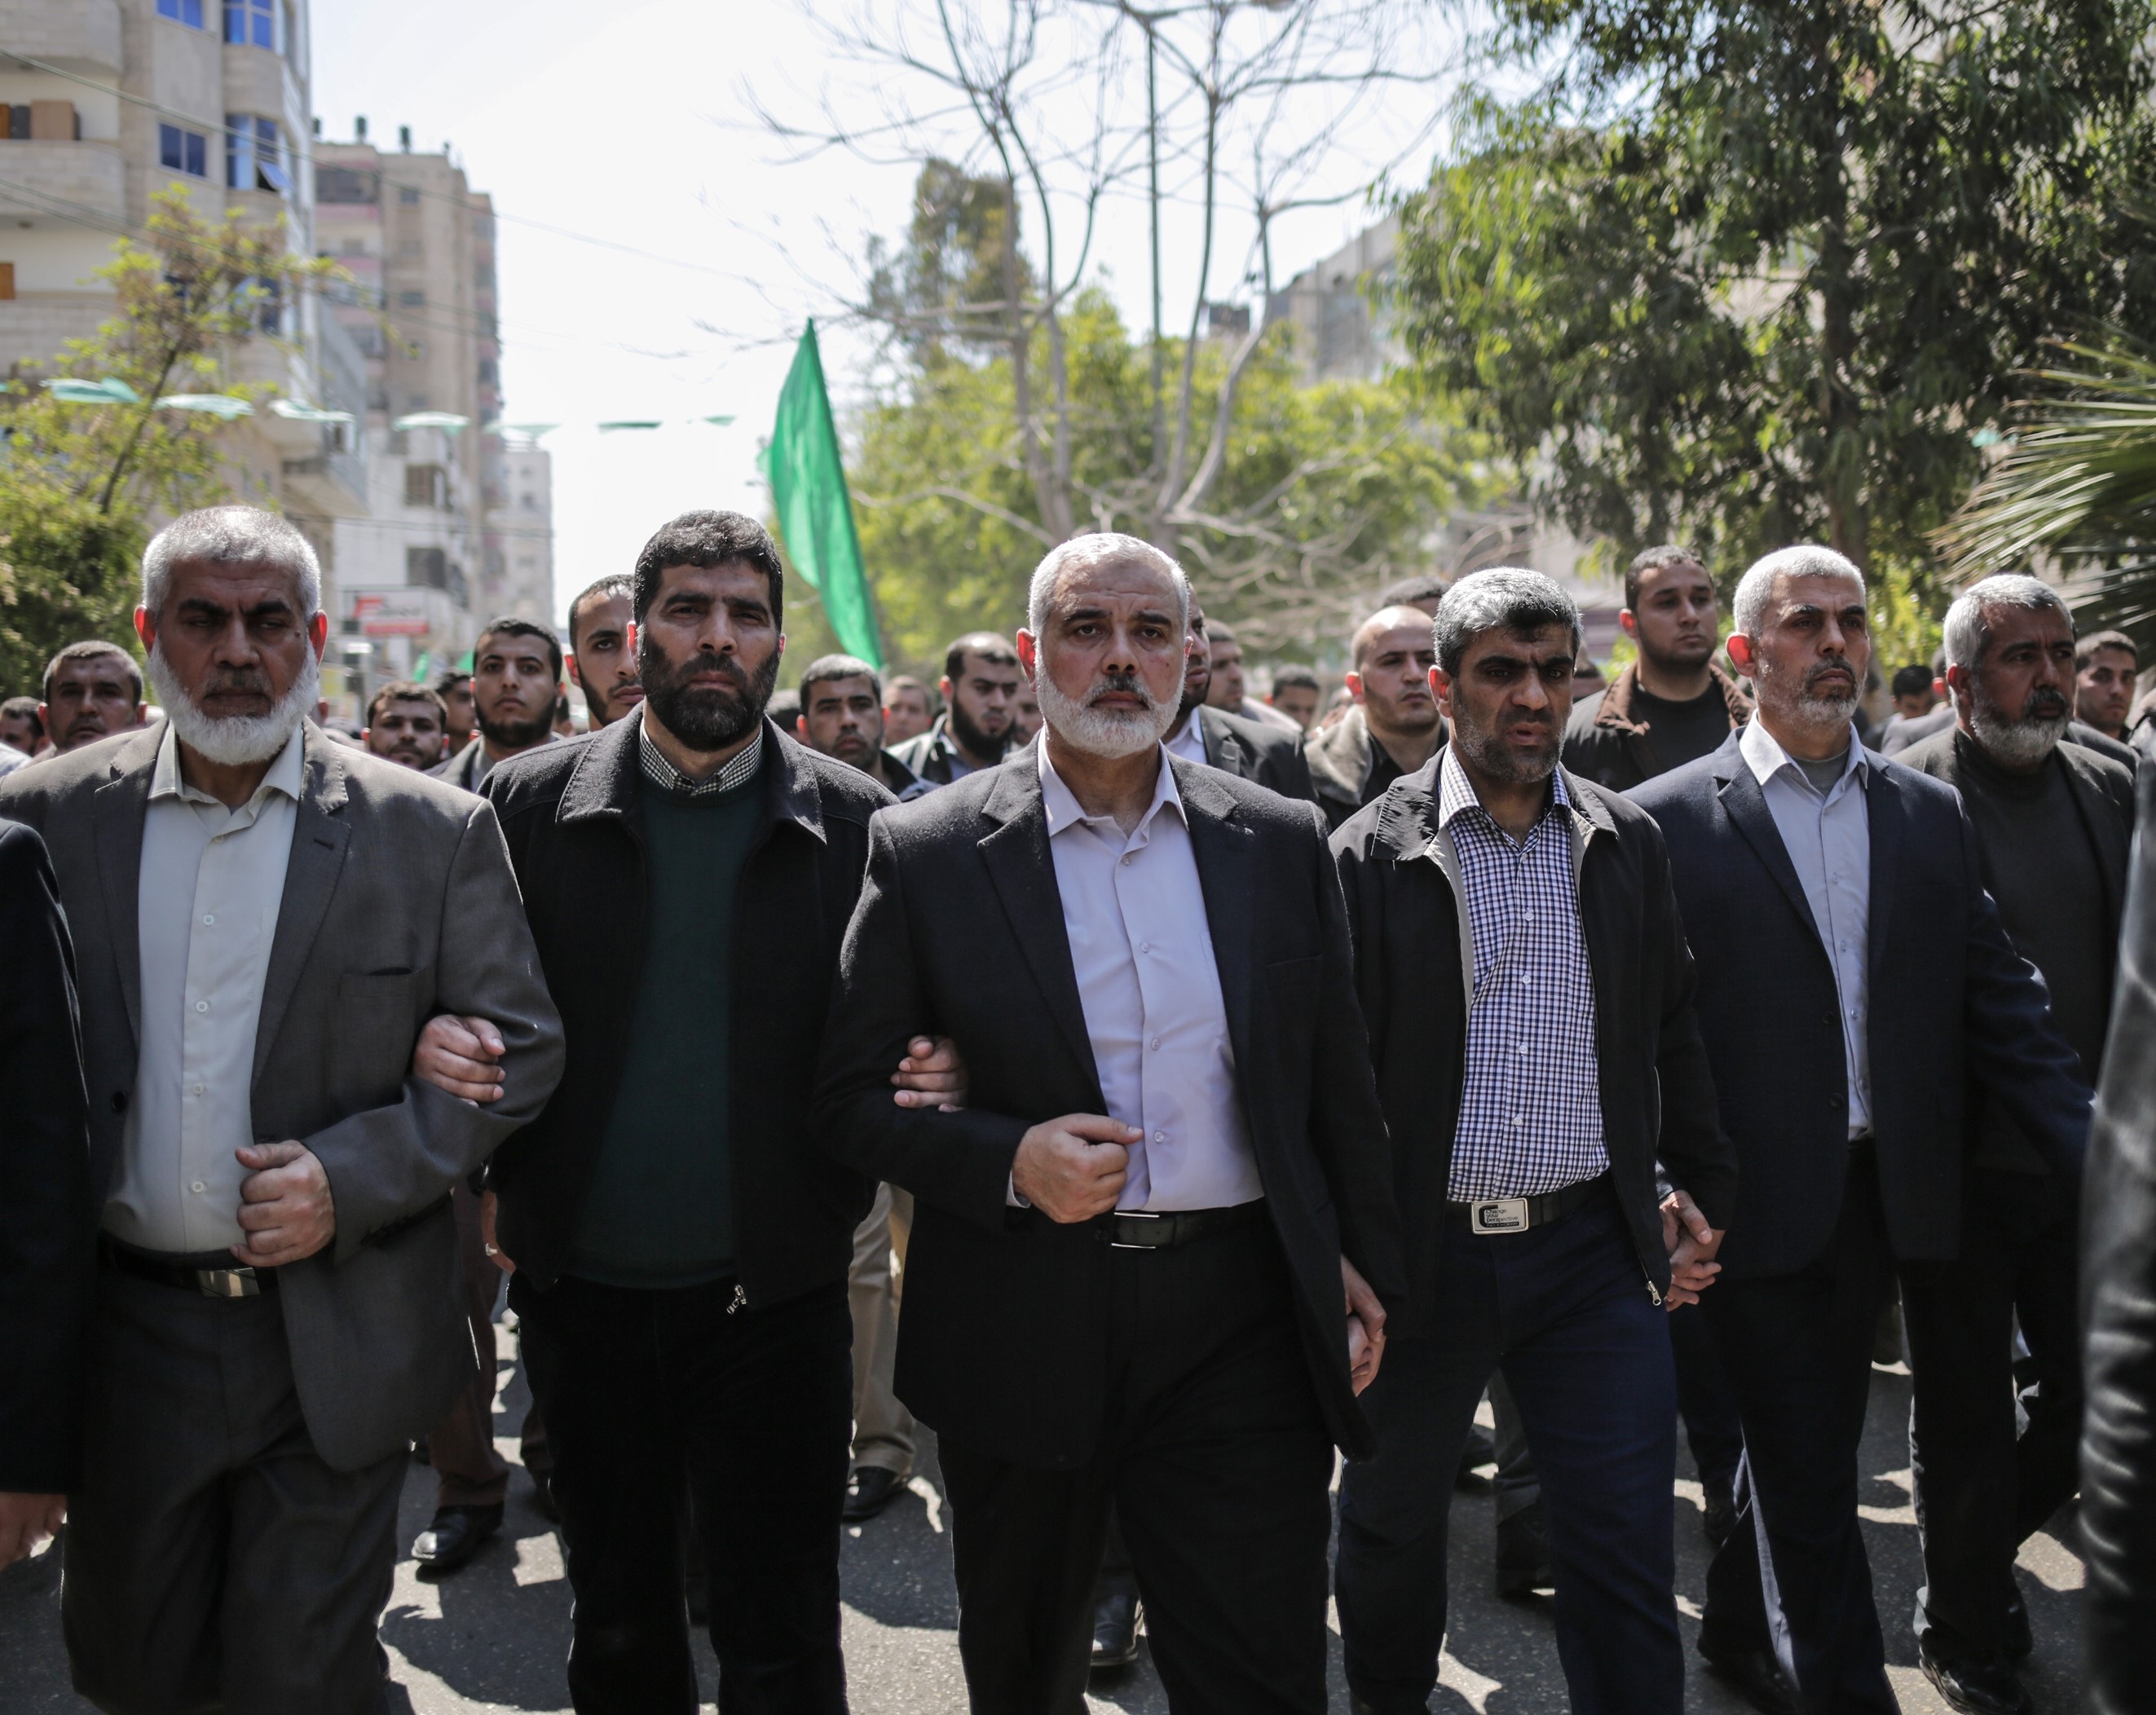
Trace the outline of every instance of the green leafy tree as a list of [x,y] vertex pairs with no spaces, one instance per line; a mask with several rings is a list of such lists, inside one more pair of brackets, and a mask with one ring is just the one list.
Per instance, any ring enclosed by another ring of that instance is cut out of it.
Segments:
[[[232,356],[244,341],[264,338],[270,314],[336,272],[333,264],[292,254],[281,224],[244,224],[235,211],[220,222],[204,221],[179,191],[155,198],[141,244],[124,240],[98,275],[114,286],[116,313],[88,337],[69,341],[46,371],[19,359],[0,407],[8,454],[0,469],[0,685],[34,691],[46,660],[64,644],[94,634],[130,644],[137,565],[154,519],[225,497],[223,424],[213,416],[157,407],[160,397],[208,392],[257,401],[270,389],[229,379]],[[54,377],[121,383],[135,402],[67,403],[43,385]]]
[[[1257,647],[1306,656],[1338,633],[1374,587],[1428,562],[1425,545],[1444,516],[1486,502],[1497,485],[1479,460],[1476,437],[1418,408],[1401,386],[1347,382],[1301,387],[1286,328],[1275,328],[1243,363],[1225,429],[1233,455],[1224,461],[1217,504],[1185,523],[1177,547],[1205,599]],[[979,624],[1009,629],[1022,624],[1027,577],[1042,553],[1063,536],[1042,519],[1014,421],[1011,365],[999,357],[921,367],[861,415],[850,474],[884,630],[896,658],[932,665],[949,637]],[[1072,486],[1085,526],[1145,534],[1142,501],[1155,447],[1149,341],[1131,336],[1104,293],[1087,290],[1064,313]],[[1197,403],[1210,416],[1235,353],[1205,341],[1193,359]]]
[[1979,474],[1979,436],[2006,411],[2044,340],[2102,320],[2156,326],[2156,259],[2125,193],[2156,175],[2149,0],[1497,0],[1485,49],[1508,77],[1555,66],[1522,100],[1469,101],[1460,151],[1402,208],[1401,332],[1424,378],[1475,401],[1475,419],[1536,475],[1538,507],[1624,553],[1671,537],[1697,542],[1728,574],[1758,552],[1797,539],[1823,539],[1869,567],[1908,615],[1907,647],[1923,634],[1935,563],[1930,541]]

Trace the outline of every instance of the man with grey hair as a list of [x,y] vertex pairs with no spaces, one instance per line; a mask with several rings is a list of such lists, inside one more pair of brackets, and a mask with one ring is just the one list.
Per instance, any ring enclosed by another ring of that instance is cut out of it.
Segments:
[[[562,1043],[492,809],[436,781],[326,738],[309,721],[326,630],[314,551],[289,522],[251,508],[228,506],[182,515],[149,545],[136,624],[167,721],[154,731],[114,737],[0,782],[0,814],[37,827],[51,849],[78,956],[93,1180],[101,1206],[81,1488],[71,1501],[63,1619],[78,1690],[105,1710],[379,1710],[386,1663],[374,1630],[393,1579],[397,1507],[409,1443],[437,1420],[474,1365],[457,1281],[449,1191],[545,1102],[562,1069]],[[421,1026],[439,1013],[485,1014],[501,1035],[503,1096],[490,1106],[466,1105],[406,1077]]]
[[[2028,1705],[2012,1666],[2030,1651],[2030,1626],[2011,1570],[2018,1545],[2076,1491],[2082,1400],[2076,1305],[2079,1270],[2076,1210],[2038,1152],[1999,1104],[1979,1094],[1969,1107],[1960,1250],[1953,1261],[1908,1276],[1902,1294],[1916,1384],[1911,1448],[1926,1574],[1914,1615],[1922,1665],[1956,1707],[2008,1712]],[[2056,589],[2030,576],[2000,575],[1974,583],[1949,608],[1944,640],[1957,727],[1903,752],[1903,763],[1957,788],[1973,827],[1982,876],[2015,948],[2043,977],[2053,1019],[2090,1084],[2099,1076],[2110,1017],[2134,818],[2133,772],[2066,737],[2080,650],[2068,610]],[[2018,1394],[2010,1344],[2017,1319],[2030,1353]]]
[[1757,689],[1756,717],[1713,754],[1641,785],[1632,796],[1661,825],[1698,970],[1700,1024],[1741,1178],[1720,1280],[1702,1306],[1738,1406],[1745,1438],[1738,1528],[1712,1562],[1699,1651],[1761,1707],[1887,1712],[1895,1708],[1858,1522],[1859,1462],[1874,1330],[1898,1270],[1906,1284],[1954,1260],[1964,1239],[1968,1093],[1973,1086],[2011,1118],[2071,1201],[2087,1131],[2089,1088],[1983,885],[1979,843],[1952,788],[1863,749],[1852,721],[1871,654],[1865,583],[1856,566],[1830,549],[1807,544],[1768,555],[1738,585],[1729,655]]
[[[1385,1368],[1365,1399],[1378,1451],[1344,1476],[1336,1593],[1354,1707],[1385,1715],[1425,1708],[1445,1634],[1447,1525],[1452,1476],[1484,1386],[1502,1372],[1535,1447],[1558,1598],[1558,1646],[1575,1709],[1665,1712],[1682,1705],[1683,1658],[1675,1603],[1671,1487],[1676,1399],[1665,1311],[1705,1291],[1736,1194],[1732,1149],[1720,1127],[1693,1006],[1693,977],[1660,831],[1625,799],[1559,765],[1580,628],[1572,601],[1539,573],[1497,567],[1457,581],[1439,604],[1430,687],[1451,731],[1450,745],[1338,829],[1332,839],[1355,938],[1356,976],[1400,1184],[1409,1297],[1392,1322]],[[1661,1192],[1657,1163],[1680,1191]]]
[[[1326,1548],[1333,1450],[1371,1451],[1354,1394],[1375,1371],[1399,1260],[1383,1130],[1350,976],[1346,922],[1315,809],[1164,752],[1185,665],[1188,586],[1173,559],[1133,537],[1081,536],[1041,562],[1018,644],[1045,722],[1038,746],[872,822],[867,877],[844,945],[814,1121],[823,1148],[916,1199],[896,1386],[917,1417],[936,1428],[952,1514],[961,1650],[974,1711],[1016,1715],[1077,1707],[1089,1668],[1092,1587],[1113,1505],[1146,1599],[1153,1656],[1177,1711],[1313,1715],[1325,1708]],[[971,1073],[964,1111],[897,1110],[890,1101],[888,1064],[929,1023],[953,1036]]]

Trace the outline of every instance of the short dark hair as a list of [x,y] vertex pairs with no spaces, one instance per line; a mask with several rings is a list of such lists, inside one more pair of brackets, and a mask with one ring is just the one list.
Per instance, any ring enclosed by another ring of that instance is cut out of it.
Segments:
[[1930,693],[1937,675],[1930,667],[1921,664],[1912,664],[1897,669],[1891,680],[1891,693],[1895,698]]
[[[798,692],[779,690],[773,692],[765,709],[766,716],[790,735],[796,720],[802,712],[803,701]],[[670,565],[686,562],[669,562]]]
[[633,615],[641,624],[658,593],[662,571],[671,566],[717,567],[740,561],[766,574],[774,624],[782,619],[783,573],[777,547],[767,531],[755,520],[736,511],[699,510],[683,513],[660,527],[640,550],[634,568]]
[[55,654],[47,664],[42,680],[43,701],[49,704],[54,676],[63,663],[110,656],[118,657],[125,665],[133,688],[135,702],[143,701],[144,683],[141,670],[131,653],[121,645],[104,639],[84,639],[66,646]]
[[1376,609],[1403,605],[1421,607],[1440,602],[1453,581],[1435,571],[1416,573],[1395,581],[1378,594]]
[[841,653],[833,653],[816,659],[803,671],[798,689],[804,708],[812,686],[819,683],[855,677],[866,677],[871,681],[872,694],[880,706],[883,682],[880,672],[864,660]]
[[375,692],[367,706],[367,725],[372,726],[385,703],[403,701],[422,701],[430,705],[446,732],[448,718],[445,701],[439,692],[422,684],[409,680],[387,682]]
[[1234,629],[1224,621],[1214,619],[1207,622],[1204,634],[1209,644],[1224,641],[1235,644],[1238,640]]
[[1306,689],[1322,693],[1323,686],[1317,672],[1312,668],[1297,665],[1286,665],[1276,668],[1272,676],[1272,687],[1275,692],[1285,687]]
[[1583,644],[1582,625],[1576,606],[1560,588],[1545,576],[1524,567],[1493,567],[1479,571],[1458,581],[1447,593],[1433,624],[1438,664],[1447,675],[1456,674],[1474,638],[1489,630],[1502,629],[1517,637],[1529,635],[1551,625],[1568,628],[1572,653],[1576,660]]
[[578,648],[579,612],[585,604],[598,598],[624,597],[634,602],[634,581],[629,574],[617,573],[605,575],[593,583],[574,598],[569,605],[567,615],[567,647],[572,655]]
[[471,672],[459,670],[449,670],[440,674],[437,679],[435,687],[438,693],[445,696],[449,692],[469,682],[472,677]]
[[39,701],[38,698],[25,695],[8,698],[0,703],[0,716],[20,716],[28,718],[31,722],[37,737],[43,738],[45,733],[44,723],[38,711]]
[[559,638],[551,627],[542,623],[515,616],[499,616],[481,627],[474,644],[474,659],[475,666],[479,654],[478,644],[488,636],[495,634],[538,638],[547,645],[555,682],[560,682],[563,667],[563,653]]
[[2086,667],[2098,651],[2107,649],[2117,650],[2127,653],[2138,668],[2138,650],[2133,639],[2123,632],[2113,629],[2097,632],[2080,639],[2076,645],[2075,663],[2077,671]]
[[971,654],[990,664],[1014,666],[1020,664],[1013,643],[1001,634],[987,631],[977,631],[957,637],[947,648],[944,661],[944,676],[954,683],[963,675],[965,656]]
[[883,695],[886,696],[901,689],[911,689],[921,691],[925,702],[933,705],[933,695],[929,687],[919,678],[911,675],[898,675],[892,677],[884,683]]
[[1639,600],[1641,585],[1647,573],[1681,563],[1700,565],[1704,568],[1704,562],[1695,551],[1681,544],[1666,543],[1649,547],[1635,556],[1628,567],[1624,579],[1625,607],[1635,610]]

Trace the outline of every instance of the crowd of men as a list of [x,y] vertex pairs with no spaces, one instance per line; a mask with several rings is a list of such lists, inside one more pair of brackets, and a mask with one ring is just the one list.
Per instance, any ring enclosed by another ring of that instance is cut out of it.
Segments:
[[[1426,1709],[1445,1634],[1447,1520],[1461,1470],[1496,1460],[1501,1589],[1554,1589],[1557,1653],[1577,1711],[1681,1710],[1672,1481],[1682,1421],[1714,1549],[1697,1651],[1763,1711],[1893,1710],[1859,1517],[1858,1443],[1881,1323],[1898,1297],[1914,1388],[1910,1445],[1926,1578],[1910,1623],[1926,1675],[1958,1710],[2028,1710],[2018,1545],[2080,1493],[2092,1707],[2144,1708],[2156,1660],[2156,1124],[2153,847],[2135,856],[2138,658],[2120,633],[2082,639],[2049,585],[2005,574],[1954,601],[1938,662],[1892,675],[1893,718],[1875,734],[1861,709],[1873,663],[1862,573],[1825,547],[1788,547],[1743,573],[1727,618],[1697,554],[1652,549],[1625,576],[1626,665],[1589,695],[1579,613],[1558,585],[1517,567],[1394,585],[1352,634],[1340,695],[1298,668],[1255,697],[1240,643],[1158,547],[1112,533],[1074,537],[1034,572],[1022,627],[954,639],[936,686],[834,654],[802,668],[781,721],[784,573],[769,536],[739,513],[685,513],[571,603],[565,632],[506,617],[480,633],[466,675],[380,685],[354,733],[321,725],[321,580],[304,536],[236,506],[182,516],[146,552],[136,655],[79,643],[0,714],[0,911],[8,954],[0,1039],[0,1564],[65,1526],[63,1621],[78,1689],[107,1711],[378,1711],[403,1473],[418,1445],[439,1487],[415,1558],[448,1576],[500,1528],[510,1474],[491,1435],[502,1276],[531,1386],[522,1459],[564,1540],[575,1605],[567,1682],[578,1711],[693,1711],[692,1622],[709,1628],[726,1709],[843,1711],[837,1545],[904,1488],[922,1423],[938,1436],[971,1705],[986,1715],[1063,1715],[1145,1635],[1178,1712],[1322,1711],[1331,1597],[1357,1711]],[[590,730],[562,734],[564,685],[581,689]]]

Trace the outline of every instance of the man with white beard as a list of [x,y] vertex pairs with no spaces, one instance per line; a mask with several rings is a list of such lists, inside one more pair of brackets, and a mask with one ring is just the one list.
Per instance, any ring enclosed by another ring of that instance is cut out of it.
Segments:
[[[1921,1663],[1957,1708],[2010,1712],[2028,1705],[2013,1666],[2030,1651],[2029,1621],[2011,1571],[2018,1546],[2077,1489],[2082,1396],[2078,1328],[2078,1212],[2040,1155],[1995,1101],[1972,1104],[1960,1251],[1953,1261],[1905,1281],[1902,1298],[1917,1376],[1911,1446],[1926,1576],[1914,1613]],[[1900,762],[1958,788],[1973,829],[1984,880],[2015,950],[2044,977],[2052,1019],[2092,1086],[2098,1079],[2110,1019],[2134,819],[2134,776],[2128,768],[2069,737],[2078,650],[2071,618],[2058,592],[2033,577],[2008,574],[1983,579],[1959,596],[1945,619],[1946,675],[1957,726],[1902,752]],[[2017,1320],[2030,1355],[2018,1379],[2011,1354]]]
[[[475,1358],[457,1286],[450,1189],[542,1106],[561,1073],[563,1046],[491,806],[324,735],[311,721],[326,629],[315,553],[292,525],[254,508],[228,506],[182,516],[148,546],[136,622],[166,723],[104,740],[0,783],[0,814],[38,828],[52,852],[78,960],[93,1184],[102,1206],[87,1311],[88,1378],[75,1442],[63,1618],[77,1689],[100,1708],[139,1715],[204,1709],[354,1715],[383,1708],[386,1661],[375,1633],[394,1569],[397,1504],[408,1448],[459,1392]],[[476,1107],[405,1077],[422,1025],[438,1013],[486,1016],[505,1044],[503,1097]],[[0,1495],[1,1510],[52,1497]]]
[[[1316,809],[1165,752],[1183,676],[1189,588],[1173,559],[1132,537],[1081,536],[1049,553],[1034,574],[1019,650],[1045,721],[1039,745],[871,822],[868,874],[844,947],[813,1122],[821,1146],[865,1173],[912,1191],[916,1208],[896,1370],[897,1393],[937,1433],[952,1513],[961,1650],[974,1711],[1024,1715],[1078,1707],[1089,1666],[1092,1585],[1112,1502],[1144,1596],[1154,1657],[1176,1712],[1321,1712],[1326,1706],[1326,1553],[1333,1447],[1362,1456],[1372,1442],[1354,1396],[1377,1370],[1384,1309],[1401,1276],[1384,1134],[1352,979],[1343,905]],[[889,1067],[930,1024],[953,1038],[970,1071],[964,1110],[895,1107]]]

